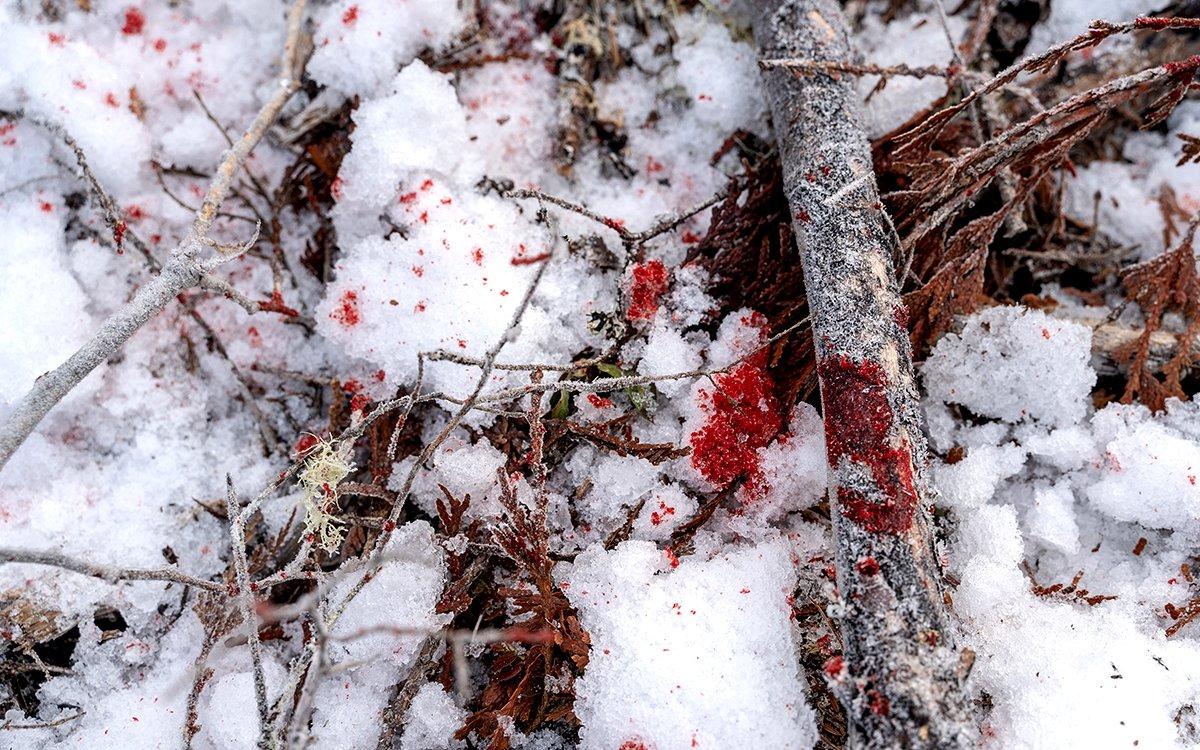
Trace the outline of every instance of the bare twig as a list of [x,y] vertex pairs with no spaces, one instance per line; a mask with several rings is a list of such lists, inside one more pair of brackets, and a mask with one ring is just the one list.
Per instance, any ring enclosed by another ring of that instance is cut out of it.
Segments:
[[80,718],[87,713],[83,710],[79,710],[74,713],[49,722],[18,724],[11,721],[6,721],[0,725],[0,731],[21,730],[28,730],[51,729],[65,724]]
[[229,519],[229,532],[231,540],[231,558],[235,573],[238,601],[241,609],[242,623],[250,646],[256,701],[260,723],[259,749],[271,747],[265,677],[263,669],[261,642],[259,638],[255,602],[254,588],[249,576],[245,534],[247,516],[238,502],[231,477],[227,475],[226,512]]
[[197,578],[182,572],[173,567],[167,567],[150,569],[142,568],[127,568],[94,563],[51,552],[43,552],[0,547],[0,563],[33,564],[56,567],[104,580],[110,583],[122,581],[160,581],[177,583],[219,593],[225,590],[222,584]]

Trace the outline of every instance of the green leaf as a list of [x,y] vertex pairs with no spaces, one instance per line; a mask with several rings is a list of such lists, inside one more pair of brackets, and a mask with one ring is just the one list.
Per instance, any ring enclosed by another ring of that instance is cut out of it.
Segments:
[[557,420],[565,419],[568,415],[570,404],[570,394],[565,390],[561,390],[556,394],[554,403],[551,410],[550,417]]

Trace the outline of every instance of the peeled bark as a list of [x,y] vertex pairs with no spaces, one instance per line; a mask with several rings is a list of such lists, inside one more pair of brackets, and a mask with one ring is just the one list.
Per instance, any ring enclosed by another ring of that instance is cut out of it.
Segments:
[[[965,668],[944,601],[941,576],[933,548],[927,452],[902,305],[891,259],[895,244],[877,194],[869,144],[861,125],[860,101],[851,78],[817,72],[800,77],[784,69],[768,69],[762,75],[781,155],[785,186],[800,251],[816,348],[828,455],[833,477],[831,492],[844,655],[826,666],[847,712],[852,746],[868,748],[947,748],[972,746],[976,737],[963,684]],[[762,58],[853,63],[844,19],[836,0],[762,0],[754,30]]]

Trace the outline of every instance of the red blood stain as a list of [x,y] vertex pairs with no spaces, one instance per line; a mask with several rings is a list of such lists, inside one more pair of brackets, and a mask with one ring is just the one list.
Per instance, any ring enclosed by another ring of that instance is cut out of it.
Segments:
[[674,553],[672,549],[668,547],[664,551],[669,563],[670,567],[673,569],[678,567],[680,563],[679,559]]
[[424,269],[423,266],[417,265],[413,265],[411,268],[413,274],[419,278],[423,277],[424,273]]
[[417,303],[414,307],[414,312],[421,313],[425,312],[426,308],[426,302],[423,300]]
[[874,714],[880,716],[887,716],[890,712],[890,703],[886,697],[877,690],[869,690],[867,695],[869,710]]
[[867,556],[857,561],[854,568],[861,574],[865,576],[873,576],[880,573],[880,566],[876,559],[872,556]]
[[640,740],[627,740],[620,746],[619,750],[650,750],[652,749]]
[[654,259],[634,266],[632,270],[629,307],[626,316],[631,320],[651,320],[658,310],[660,297],[668,290],[668,277],[666,269],[661,260]]
[[420,191],[428,191],[434,185],[432,179],[428,179],[424,180],[420,187]]
[[51,213],[54,207],[52,203],[42,200],[44,201],[40,201],[39,206],[40,210],[45,213]]
[[1052,337],[1050,331],[1046,328],[1041,328],[1041,334],[1043,338],[1048,340]]
[[260,333],[256,326],[250,326],[247,330],[248,337],[250,346],[253,348],[260,348],[262,345],[262,341]]
[[423,211],[418,218],[421,223],[428,223],[428,211]]
[[656,526],[660,525],[667,517],[675,515],[676,511],[674,507],[666,505],[665,502],[659,501],[659,505],[658,509],[652,512],[650,518],[652,524]]
[[472,259],[475,264],[482,267],[483,256],[483,252],[481,248],[477,247],[472,252]]
[[713,377],[719,389],[711,393],[707,390],[700,390],[701,407],[707,416],[704,425],[689,436],[692,447],[692,465],[703,477],[720,490],[739,478],[745,478],[748,498],[761,497],[766,488],[759,463],[758,450],[767,445],[778,432],[782,423],[780,408],[773,391],[773,380],[767,372],[765,352],[760,352],[744,361],[728,372]]
[[359,9],[357,5],[351,5],[344,13],[342,17],[342,23],[346,26],[350,26],[354,25],[358,18],[359,13]]
[[140,221],[146,217],[145,211],[138,204],[133,204],[126,208],[126,214],[129,219],[133,221]]
[[48,39],[51,45],[61,47],[65,45],[65,35],[58,33],[50,32],[48,35]]
[[702,238],[694,232],[690,230],[686,230],[681,234],[681,239],[684,244],[694,244],[699,242]]
[[613,406],[612,400],[608,398],[597,395],[599,394],[591,393],[587,395],[588,402],[594,407],[598,409],[603,408],[608,408]]
[[399,197],[398,202],[403,205],[413,204],[417,199],[417,194],[415,190],[411,192],[405,193]]
[[383,382],[386,378],[386,374],[384,370],[380,369],[373,375],[374,379],[378,382]]
[[154,49],[158,52],[164,52],[167,47],[167,43],[165,39],[160,38],[155,41],[153,45]]
[[330,188],[331,194],[334,200],[338,201],[342,198],[343,192],[343,180],[339,177],[332,182]]
[[841,675],[845,667],[843,657],[839,655],[835,655],[826,660],[823,668],[827,675],[833,678],[836,678]]
[[837,467],[844,457],[867,467],[879,491],[879,499],[873,501],[854,489],[838,487],[838,499],[846,516],[871,533],[902,534],[910,528],[917,503],[911,456],[906,441],[895,446],[891,434],[893,412],[887,398],[886,377],[878,364],[867,361],[857,363],[845,356],[839,355],[824,359],[818,366],[823,404],[827,451],[830,466]]
[[660,162],[651,156],[647,156],[646,163],[646,173],[652,174],[664,171],[664,165]]
[[362,384],[357,379],[351,378],[345,381],[342,385],[344,391],[352,395],[361,393],[363,389]]
[[139,9],[131,7],[125,11],[124,22],[121,32],[126,35],[136,35],[142,33],[145,23],[145,17]]
[[127,230],[127,225],[122,219],[116,223],[113,229],[113,237],[118,253],[123,253],[123,249],[122,249],[124,237]]
[[120,105],[115,95],[111,92],[106,94],[104,100],[105,104],[113,108],[119,108]]
[[357,394],[351,397],[351,410],[354,412],[359,412],[364,411],[370,400],[365,395]]
[[86,90],[87,86],[85,82],[76,79],[72,81],[73,86],[79,90]]
[[357,325],[360,320],[360,316],[357,293],[352,290],[346,290],[341,296],[337,307],[330,313],[330,317],[344,326],[348,328]]

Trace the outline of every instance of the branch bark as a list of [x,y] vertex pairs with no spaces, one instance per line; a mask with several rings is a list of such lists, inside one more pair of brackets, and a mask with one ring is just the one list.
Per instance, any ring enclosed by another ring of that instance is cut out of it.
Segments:
[[[927,458],[909,345],[891,259],[897,241],[878,199],[869,144],[862,128],[859,98],[849,77],[817,68],[801,79],[785,69],[764,70],[763,79],[782,158],[785,187],[799,244],[816,348],[828,454],[834,480],[831,488],[844,655],[826,666],[847,712],[853,748],[947,748],[971,746],[975,737],[965,693],[962,660],[944,601],[940,572],[934,552],[929,504],[935,492],[928,479]],[[840,65],[854,64],[843,14],[835,0],[759,0],[755,34],[762,58],[803,60]]]
[[[305,56],[302,28],[306,0],[296,0],[289,13],[287,37],[281,67],[281,77],[277,91],[263,107],[242,137],[226,154],[215,175],[191,228],[157,276],[141,288],[133,298],[107,320],[96,334],[61,365],[38,378],[31,389],[16,403],[0,429],[0,470],[50,410],[91,372],[121,348],[128,339],[182,291],[198,285],[213,269],[237,254],[225,253],[208,235],[216,215],[231,188],[233,178],[293,94],[299,89]],[[218,251],[211,257],[201,257],[205,247]]]

